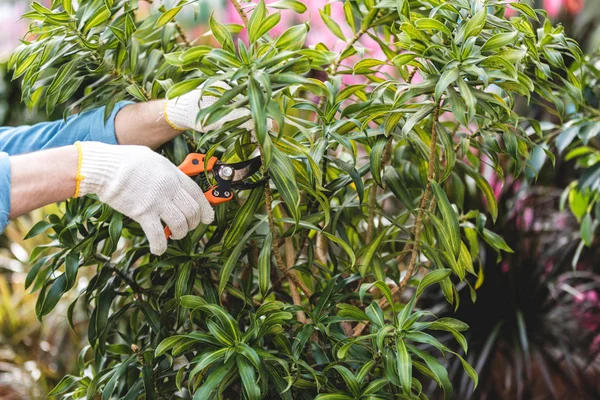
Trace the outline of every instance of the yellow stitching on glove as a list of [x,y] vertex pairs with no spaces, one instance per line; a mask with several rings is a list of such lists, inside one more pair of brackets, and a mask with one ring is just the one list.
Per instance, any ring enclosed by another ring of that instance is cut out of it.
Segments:
[[75,192],[73,197],[79,197],[79,196],[81,181],[83,181],[85,177],[81,175],[82,161],[83,156],[81,144],[78,140],[75,144],[75,145],[78,151],[78,158],[77,169],[75,179],[76,181],[76,185]]
[[183,131],[186,129],[178,127],[170,121],[167,112],[167,106],[168,102],[166,99],[165,102],[163,112],[165,120],[169,126],[178,131]]

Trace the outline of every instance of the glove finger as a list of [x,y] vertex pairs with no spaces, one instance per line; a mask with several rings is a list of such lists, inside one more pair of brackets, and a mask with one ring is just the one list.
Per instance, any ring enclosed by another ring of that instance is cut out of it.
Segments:
[[182,178],[181,181],[184,188],[187,193],[193,198],[200,209],[199,215],[200,217],[200,221],[204,224],[209,224],[213,222],[214,218],[214,211],[212,207],[206,198],[199,185],[194,182],[193,180],[188,177],[182,172],[181,174]]
[[167,240],[164,233],[164,229],[161,222],[159,218],[155,217],[149,217],[141,219],[140,224],[148,239],[149,244],[151,253],[157,255],[162,255],[166,251],[167,247]]
[[184,214],[177,206],[175,202],[173,202],[168,205],[166,209],[161,215],[161,219],[164,221],[171,231],[171,239],[178,240],[184,238],[187,234],[189,230],[188,222]]
[[186,219],[188,227],[190,231],[194,229],[199,225],[201,218],[201,208],[197,201],[187,192],[187,191],[183,190],[179,192],[174,201],[177,207],[183,214]]

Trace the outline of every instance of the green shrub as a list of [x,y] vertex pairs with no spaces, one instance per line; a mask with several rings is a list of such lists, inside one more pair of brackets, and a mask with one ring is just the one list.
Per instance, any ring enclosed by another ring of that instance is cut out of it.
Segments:
[[[234,38],[243,27],[210,21],[211,33],[221,46],[191,45],[173,19],[186,2],[157,7],[147,18],[136,17],[137,0],[79,0],[76,8],[68,1],[53,1],[50,10],[36,3],[26,17],[32,19],[31,33],[35,39],[22,45],[10,59],[15,77],[23,78],[23,96],[28,105],[52,111],[59,104],[71,102],[68,110],[80,111],[107,104],[107,115],[117,101],[125,99],[147,100],[181,95],[205,82],[227,81],[233,88],[197,117],[215,121],[236,107],[249,107],[258,128],[255,137],[240,128],[244,118],[200,137],[191,131],[160,150],[176,164],[190,151],[202,151],[228,161],[245,160],[255,151],[263,155],[263,174],[271,183],[248,193],[239,192],[236,201],[216,207],[216,223],[199,227],[182,241],[173,241],[164,257],[152,257],[140,227],[91,198],[69,200],[62,215],[51,215],[32,230],[31,235],[45,233],[56,241],[36,251],[26,285],[39,292],[36,312],[40,320],[76,282],[78,268],[95,268],[97,273],[70,308],[83,307],[89,312],[88,347],[82,350],[77,374],[65,377],[52,393],[69,398],[218,398],[351,399],[426,398],[422,388],[434,381],[450,399],[452,390],[442,355],[458,359],[476,385],[478,373],[464,360],[468,347],[462,332],[469,327],[454,318],[440,318],[417,306],[421,291],[440,289],[448,302],[459,308],[458,287],[469,286],[474,301],[483,276],[479,243],[485,241],[498,252],[512,250],[491,230],[485,214],[497,219],[497,205],[492,188],[480,172],[488,164],[503,178],[502,160],[510,160],[515,176],[528,168],[529,154],[546,143],[538,122],[522,118],[512,110],[516,98],[528,98],[562,114],[565,106],[558,89],[577,100],[581,97],[578,80],[563,67],[581,56],[577,44],[524,3],[464,0],[344,0],[345,22],[331,18],[329,5],[320,12],[325,25],[347,45],[337,53],[322,43],[307,49],[304,42],[311,23],[292,26],[277,38],[268,32],[279,23],[278,7],[304,12],[301,1],[283,0],[266,7],[263,2],[243,8],[249,41]],[[377,42],[386,59],[357,58],[363,36]],[[438,341],[439,334],[451,334],[458,344],[451,349]],[[488,213],[468,205],[483,195]],[[358,84],[342,85],[343,75],[359,77]],[[507,6],[517,11],[517,17],[504,19]],[[266,131],[267,117],[275,120],[277,129]],[[80,87],[85,87],[83,98],[72,98]],[[355,34],[346,38],[340,24]]]

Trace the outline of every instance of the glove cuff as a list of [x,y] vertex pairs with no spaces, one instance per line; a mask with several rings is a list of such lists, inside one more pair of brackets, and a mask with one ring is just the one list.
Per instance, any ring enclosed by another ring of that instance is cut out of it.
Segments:
[[115,174],[118,169],[121,162],[121,155],[115,151],[116,145],[109,145],[98,142],[87,142],[79,143],[78,141],[77,146],[79,150],[79,157],[77,175],[76,174],[77,187],[76,192],[74,197],[80,197],[89,194],[99,194],[109,181],[114,178]]
[[177,130],[194,129],[196,125],[196,117],[200,109],[198,103],[199,99],[199,95],[193,92],[200,92],[195,90],[195,91],[179,97],[169,100],[165,103],[164,116],[167,123],[172,127]]

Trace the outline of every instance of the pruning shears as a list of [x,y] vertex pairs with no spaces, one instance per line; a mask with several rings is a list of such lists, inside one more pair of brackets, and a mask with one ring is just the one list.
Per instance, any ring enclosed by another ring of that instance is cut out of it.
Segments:
[[[203,188],[208,186],[208,190],[204,191],[204,195],[212,206],[214,206],[225,203],[233,199],[233,190],[246,190],[255,188],[264,185],[265,178],[255,181],[245,181],[259,171],[262,165],[260,156],[255,157],[248,160],[235,163],[229,163],[221,162],[218,158],[213,156],[206,160],[206,154],[198,153],[190,153],[180,165],[178,168],[188,176],[194,178],[197,183]],[[211,185],[207,184],[207,173],[211,173],[216,184]],[[168,239],[171,234],[169,227],[165,227],[165,235]]]

